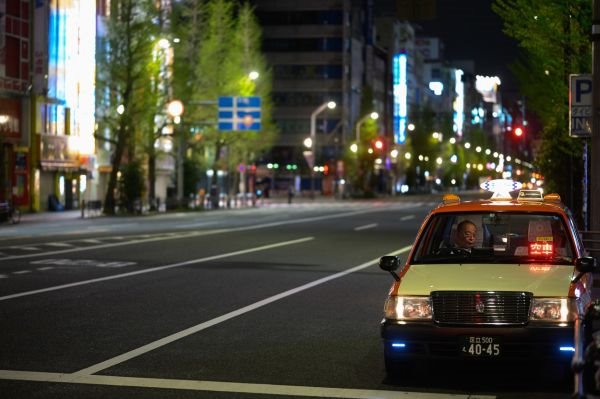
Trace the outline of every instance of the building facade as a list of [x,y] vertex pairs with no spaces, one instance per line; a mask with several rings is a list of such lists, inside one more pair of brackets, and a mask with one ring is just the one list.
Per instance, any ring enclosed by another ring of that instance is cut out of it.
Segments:
[[32,66],[31,51],[32,42],[31,37],[32,22],[31,15],[31,8],[34,4],[28,0],[0,0],[0,202],[12,201],[16,206],[25,209],[29,207],[29,198],[32,188],[29,174],[31,168],[30,139],[30,110],[31,70]]
[[[281,165],[292,164],[302,165],[300,170],[307,171],[308,165],[303,156],[303,142],[310,134],[311,114],[324,103],[335,101],[336,109],[323,111],[317,115],[315,166],[327,166],[327,170],[336,172],[317,176],[323,183],[322,192],[326,194],[334,191],[338,180],[343,177],[344,164],[341,160],[344,149],[354,137],[354,126],[363,113],[376,111],[384,116],[386,109],[386,62],[387,55],[375,47],[373,42],[374,22],[372,11],[373,1],[329,0],[310,0],[299,2],[292,0],[254,0],[255,11],[263,31],[263,51],[273,71],[274,119],[280,129],[280,138],[267,161]],[[371,95],[370,104],[363,104],[366,91]]]

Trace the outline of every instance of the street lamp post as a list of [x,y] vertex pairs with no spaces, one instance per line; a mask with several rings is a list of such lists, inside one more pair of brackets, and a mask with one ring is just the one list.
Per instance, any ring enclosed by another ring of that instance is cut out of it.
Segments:
[[376,112],[372,112],[372,113],[366,115],[359,120],[356,125],[356,142],[357,146],[359,144],[360,136],[360,128],[363,123],[369,118],[373,120],[377,120],[379,116],[380,115]]
[[[184,175],[183,171],[185,138],[183,129],[179,129],[177,133],[179,141],[177,151],[177,198],[178,206],[181,206],[183,199],[183,187]],[[167,112],[172,117],[175,124],[179,125],[184,109],[182,102],[178,100],[172,100],[167,106]]]
[[316,161],[316,123],[316,116],[327,108],[332,109],[336,108],[336,104],[333,100],[328,102],[324,103],[312,112],[310,119],[310,133],[312,154],[313,164],[308,166],[312,167],[311,168],[311,198],[314,199],[315,178],[314,165]]

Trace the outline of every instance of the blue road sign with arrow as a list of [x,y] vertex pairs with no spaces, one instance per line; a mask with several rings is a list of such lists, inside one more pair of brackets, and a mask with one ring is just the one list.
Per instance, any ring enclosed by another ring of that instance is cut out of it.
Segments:
[[251,97],[219,97],[218,102],[218,129],[222,131],[257,131],[261,130],[261,98],[256,95]]

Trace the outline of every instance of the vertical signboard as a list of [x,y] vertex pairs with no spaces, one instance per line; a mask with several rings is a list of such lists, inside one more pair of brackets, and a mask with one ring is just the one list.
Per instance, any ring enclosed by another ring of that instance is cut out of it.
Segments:
[[48,45],[47,41],[48,35],[49,6],[47,1],[39,0],[35,0],[34,19],[34,23],[35,27],[33,40],[34,44],[33,64],[33,87],[34,91],[38,96],[46,93],[48,88],[46,76],[48,75]]
[[591,137],[592,116],[592,75],[588,74],[570,74],[569,91],[569,133],[571,137],[587,138]]
[[0,0],[0,77],[5,77],[5,70],[6,56],[5,52],[6,44],[6,0]]
[[407,55],[404,53],[394,54],[393,61],[393,122],[394,142],[397,144],[404,144],[406,140],[407,110],[408,93],[407,78]]

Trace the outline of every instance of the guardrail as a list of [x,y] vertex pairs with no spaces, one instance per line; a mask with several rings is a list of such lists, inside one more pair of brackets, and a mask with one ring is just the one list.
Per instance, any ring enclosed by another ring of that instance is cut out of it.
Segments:
[[100,216],[102,215],[102,201],[98,200],[91,200],[87,201],[83,200],[81,202],[81,218]]
[[583,242],[586,249],[590,254],[600,260],[600,231],[580,231]]

